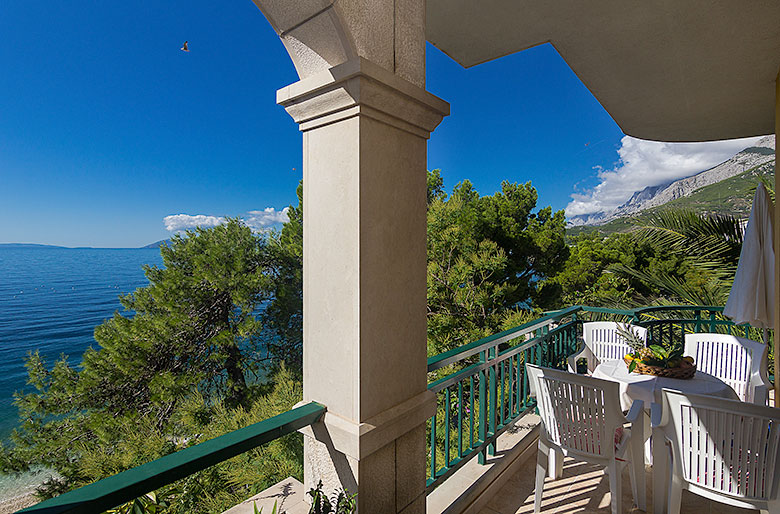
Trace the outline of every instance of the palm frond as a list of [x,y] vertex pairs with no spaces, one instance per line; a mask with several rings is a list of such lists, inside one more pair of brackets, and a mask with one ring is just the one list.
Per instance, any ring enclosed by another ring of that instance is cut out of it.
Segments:
[[636,279],[645,284],[651,285],[662,292],[667,298],[667,303],[678,304],[703,305],[724,305],[728,297],[733,279],[733,273],[730,275],[722,271],[708,272],[707,279],[702,283],[693,285],[681,279],[663,274],[652,274],[621,264],[615,264],[608,269],[613,272]]
[[710,270],[727,268],[732,273],[736,269],[742,245],[744,232],[742,224],[736,217],[724,214],[699,214],[687,209],[667,209],[654,214],[645,223],[637,224],[636,238],[671,250],[690,259],[697,265]]

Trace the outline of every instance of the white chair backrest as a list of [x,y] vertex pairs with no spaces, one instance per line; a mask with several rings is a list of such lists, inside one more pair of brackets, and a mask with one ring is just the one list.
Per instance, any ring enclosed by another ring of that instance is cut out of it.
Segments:
[[[588,322],[583,324],[583,339],[585,345],[600,363],[608,361],[622,361],[625,355],[633,351],[630,346],[626,344],[624,339],[618,332],[618,324],[614,322]],[[647,335],[647,329],[637,326],[627,325],[630,329],[642,339],[646,341]]]
[[738,401],[690,394],[664,389],[662,393],[662,424],[665,435],[672,445],[673,463],[677,474],[693,485],[733,497],[757,500],[771,500],[777,497],[779,475],[776,471],[780,448],[780,410]]
[[540,416],[542,420],[542,437],[547,441],[564,449],[587,456],[614,458],[615,453],[615,431],[624,421],[619,402],[619,387],[618,383],[541,367],[526,363],[532,395],[536,397]]
[[717,377],[733,388],[741,400],[747,402],[754,402],[754,392],[750,382],[753,374],[761,374],[760,367],[766,355],[767,348],[765,344],[739,337],[725,334],[698,333],[685,335],[685,342],[684,355],[688,355],[694,358],[698,370]]

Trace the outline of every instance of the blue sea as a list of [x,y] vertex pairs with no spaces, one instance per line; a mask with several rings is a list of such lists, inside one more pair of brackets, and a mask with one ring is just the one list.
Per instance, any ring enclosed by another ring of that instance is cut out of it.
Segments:
[[[159,249],[74,249],[43,247],[27,248],[5,247],[0,244],[0,439],[5,439],[18,422],[17,411],[13,404],[13,392],[28,390],[24,360],[28,353],[38,350],[50,364],[62,355],[67,355],[74,364],[78,364],[85,349],[97,345],[93,337],[94,327],[111,317],[116,310],[122,311],[118,297],[147,284],[141,265],[162,265]],[[7,477],[0,476],[0,499],[12,496],[23,483],[9,483]]]

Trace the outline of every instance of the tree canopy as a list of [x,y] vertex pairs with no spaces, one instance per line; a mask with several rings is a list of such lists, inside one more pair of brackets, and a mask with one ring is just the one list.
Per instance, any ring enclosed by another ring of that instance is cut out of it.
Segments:
[[[177,440],[194,441],[202,431],[184,421],[193,408],[193,398],[198,398],[201,425],[208,424],[209,412],[241,412],[252,407],[269,388],[259,379],[263,360],[267,357],[263,342],[267,336],[258,312],[273,294],[274,259],[266,240],[235,218],[222,225],[174,236],[170,244],[161,248],[163,267],[145,267],[148,285],[120,298],[125,310],[94,329],[99,348],[88,348],[78,366],[72,365],[65,355],[50,368],[36,352],[27,359],[28,381],[35,390],[16,396],[22,424],[11,436],[12,443],[0,453],[2,471],[25,471],[32,465],[55,469],[61,477],[49,484],[49,493],[61,491],[141,463],[178,448]],[[99,459],[102,466],[87,466]]]
[[540,285],[543,280],[559,271],[566,261],[565,222],[563,210],[553,213],[550,207],[536,210],[537,192],[530,184],[502,183],[502,190],[490,196],[481,196],[468,180],[458,184],[449,197],[444,193],[438,170],[433,170],[428,177],[428,265],[427,276],[428,304],[428,335],[429,353],[437,353],[499,331],[507,312],[518,307],[531,308],[542,302]]
[[262,319],[268,333],[274,337],[267,338],[267,345],[270,355],[277,360],[283,360],[290,367],[298,370],[302,367],[303,298],[303,186],[300,182],[296,190],[298,205],[289,207],[287,212],[289,220],[283,226],[280,232],[271,234],[267,246],[271,260],[271,265],[269,269],[270,283],[269,294],[271,299],[262,313]]

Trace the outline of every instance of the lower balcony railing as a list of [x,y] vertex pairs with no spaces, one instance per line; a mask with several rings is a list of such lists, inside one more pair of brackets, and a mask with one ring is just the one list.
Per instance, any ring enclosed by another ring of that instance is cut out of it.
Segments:
[[49,514],[74,513],[99,513],[124,503],[216,464],[314,423],[325,413],[325,406],[312,402],[271,418],[198,444],[42,502],[21,511],[22,513]]
[[[749,326],[736,326],[722,316],[722,307],[686,306],[651,307],[632,310],[621,310],[580,306],[547,313],[534,321],[428,358],[428,375],[438,375],[427,387],[437,395],[438,409],[428,423],[428,468],[427,491],[431,491],[467,462],[476,457],[481,462],[494,451],[497,438],[521,416],[534,407],[524,364],[528,362],[564,370],[567,357],[577,351],[583,321],[611,320],[636,324],[648,328],[648,343],[683,344],[686,332],[723,332],[759,340],[765,334]],[[99,513],[169,484],[318,421],[327,409],[322,405],[312,402],[269,419],[196,445],[37,504],[19,512],[43,514],[80,513]]]

